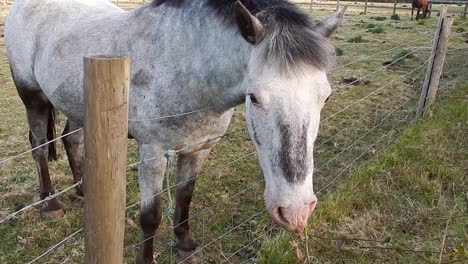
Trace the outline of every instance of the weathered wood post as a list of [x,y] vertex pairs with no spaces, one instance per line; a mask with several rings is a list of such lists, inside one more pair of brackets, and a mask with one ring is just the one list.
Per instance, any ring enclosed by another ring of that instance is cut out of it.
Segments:
[[427,18],[430,18],[432,11],[432,3],[430,0],[428,7],[428,11]]
[[337,0],[336,9],[336,11],[338,11],[340,6],[340,0]]
[[432,103],[434,102],[443,68],[447,51],[449,39],[453,22],[453,18],[446,17],[447,9],[447,5],[443,5],[440,14],[438,25],[435,36],[434,42],[425,77],[421,93],[417,114],[418,117],[423,116],[427,111]]
[[364,15],[368,14],[367,13],[368,4],[368,0],[365,0],[364,11]]
[[396,14],[397,0],[394,0],[393,11],[393,15],[395,15]]
[[466,17],[468,10],[468,3],[466,3],[464,8],[463,19],[466,19]]
[[310,9],[311,10],[312,10],[313,4],[313,0],[310,0],[310,7],[309,5]]
[[84,67],[85,145],[85,175],[84,180],[85,202],[85,264],[116,264],[123,263],[123,250],[125,215],[128,122],[129,59],[125,58],[113,57],[93,57],[84,59]]

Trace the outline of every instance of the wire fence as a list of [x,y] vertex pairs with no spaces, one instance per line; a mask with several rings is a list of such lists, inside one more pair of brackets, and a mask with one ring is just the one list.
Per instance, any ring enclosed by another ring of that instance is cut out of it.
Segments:
[[[413,120],[418,101],[419,91],[427,64],[431,45],[427,40],[429,32],[411,41],[400,43],[391,48],[373,53],[332,68],[332,73],[374,59],[381,59],[382,55],[405,48],[424,39],[424,43],[384,65],[336,88],[337,97],[336,101],[343,102],[324,110],[321,132],[316,145],[316,159],[322,162],[316,167],[315,180],[318,194],[323,194],[340,180],[346,177],[346,173],[359,163],[390,144],[398,137],[400,129]],[[273,239],[280,231],[268,221],[261,199],[263,180],[258,170],[254,168],[258,175],[255,179],[234,182],[240,186],[216,195],[214,199],[206,202],[195,200],[194,205],[201,204],[192,209],[192,213],[188,220],[196,237],[202,238],[201,245],[195,252],[182,258],[177,258],[174,253],[174,245],[166,242],[173,240],[172,229],[184,223],[175,226],[170,220],[164,220],[156,235],[160,239],[156,243],[156,253],[158,257],[158,263],[184,263],[197,255],[204,262],[229,263],[248,263],[255,260],[267,241]],[[192,180],[220,181],[221,175],[242,163],[252,163],[256,154],[250,146],[221,164],[211,166],[195,177],[175,184],[172,175],[166,175],[168,180],[166,187],[153,196],[163,196],[163,201],[166,205],[166,214],[171,213],[173,203],[171,190]],[[468,57],[465,47],[449,49],[446,65],[440,89],[445,91],[458,82],[467,79],[467,75],[458,73],[466,72]],[[182,151],[198,145],[219,141],[223,144],[244,144],[248,136],[245,128],[232,130],[224,135],[175,150],[167,150],[168,166],[168,174],[173,170],[172,158]],[[44,199],[34,202],[0,218],[0,225],[21,220],[21,214],[68,192],[83,183],[79,181]],[[42,261],[45,257],[58,252],[59,248],[73,239],[81,239],[82,228],[78,228],[27,263],[35,263]],[[81,128],[25,151],[0,161],[1,167],[69,135],[80,132]],[[147,122],[210,111],[212,107],[159,117],[130,119],[129,122]],[[140,245],[154,236],[141,241],[134,238],[128,240],[125,247],[127,255],[133,255]],[[418,66],[411,65],[399,72],[397,68],[407,59],[416,56],[424,59]],[[134,200],[128,203],[126,208],[128,219],[134,216],[140,202]],[[133,169],[143,162],[155,159],[151,158],[128,165],[130,179]],[[362,81],[376,78],[377,85],[362,85]],[[234,207],[243,200],[250,205],[245,207]],[[340,240],[337,238],[327,238],[312,236],[317,239]],[[231,183],[226,181],[224,187],[229,189]],[[417,252],[414,248],[405,250]],[[226,212],[228,208],[237,210]],[[383,75],[390,78],[382,79]],[[201,188],[207,189],[202,183]],[[234,143],[229,140],[235,138]],[[367,239],[353,239],[358,241]]]

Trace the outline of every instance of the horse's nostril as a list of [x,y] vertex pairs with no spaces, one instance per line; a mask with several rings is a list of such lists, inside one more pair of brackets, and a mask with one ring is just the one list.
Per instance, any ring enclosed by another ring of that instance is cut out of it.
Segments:
[[284,215],[284,208],[280,207],[278,207],[277,211],[279,220],[284,223],[286,224],[289,223],[289,222]]
[[317,204],[318,200],[316,199],[314,199],[309,205],[309,209],[311,214],[312,212],[312,210],[313,212]]

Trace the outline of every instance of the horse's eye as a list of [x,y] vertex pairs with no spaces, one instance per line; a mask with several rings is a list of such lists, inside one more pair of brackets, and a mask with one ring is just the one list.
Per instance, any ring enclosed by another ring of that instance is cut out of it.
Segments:
[[254,94],[250,93],[248,95],[252,104],[256,106],[260,106],[260,102],[258,100],[255,96]]

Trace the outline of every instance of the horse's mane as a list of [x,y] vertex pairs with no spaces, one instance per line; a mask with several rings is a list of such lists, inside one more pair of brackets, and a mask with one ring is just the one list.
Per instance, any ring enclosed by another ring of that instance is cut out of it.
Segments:
[[[242,0],[247,9],[254,15],[265,25],[266,33],[265,39],[262,41],[264,46],[264,54],[266,59],[275,59],[279,66],[286,69],[290,69],[299,63],[312,65],[321,69],[325,69],[329,67],[333,61],[333,49],[328,40],[312,30],[314,24],[310,17],[287,0]],[[212,10],[225,21],[228,26],[236,27],[234,8],[236,0],[153,0],[152,6],[159,6],[164,4],[171,7],[182,8],[186,4],[192,1],[204,1],[207,7]]]

